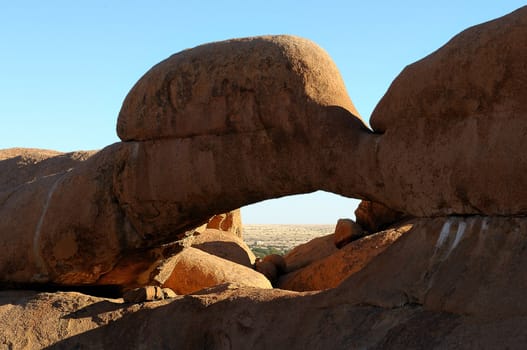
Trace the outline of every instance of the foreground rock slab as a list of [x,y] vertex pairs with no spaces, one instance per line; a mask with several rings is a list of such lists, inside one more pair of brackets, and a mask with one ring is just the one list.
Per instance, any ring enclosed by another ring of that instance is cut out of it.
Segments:
[[297,291],[311,291],[322,290],[336,287],[347,278],[363,269],[376,257],[381,254],[411,228],[411,225],[406,225],[374,234],[354,241],[346,245],[332,254],[321,259],[315,260],[306,266],[291,272],[281,277],[277,286],[278,288]]
[[[473,216],[413,220],[405,223],[410,229],[366,266],[335,288],[324,292],[293,292],[276,289],[262,289],[225,284],[169,300],[155,301],[142,304],[124,304],[122,299],[97,298],[77,293],[42,293],[23,291],[0,291],[0,319],[3,323],[0,333],[0,345],[18,349],[116,348],[141,349],[146,347],[154,349],[196,348],[267,349],[280,345],[292,349],[342,349],[357,348],[380,349],[491,349],[502,348],[521,349],[525,344],[527,321],[527,303],[523,297],[527,284],[527,274],[523,268],[527,262],[526,237],[527,219]],[[284,310],[295,310],[295,317],[284,316]]]

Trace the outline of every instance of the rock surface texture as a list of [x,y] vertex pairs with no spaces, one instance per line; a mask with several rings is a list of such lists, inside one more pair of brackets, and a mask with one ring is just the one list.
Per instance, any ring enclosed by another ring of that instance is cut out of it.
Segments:
[[315,261],[320,260],[338,251],[334,243],[335,239],[334,233],[326,236],[318,237],[294,248],[285,255],[284,258],[286,265],[286,272],[291,272],[304,267]]
[[198,136],[222,136],[249,133],[257,135],[258,131],[309,132],[309,121],[323,117],[325,107],[336,106],[346,109],[355,116],[359,115],[348,96],[338,70],[328,54],[314,43],[303,38],[288,36],[266,36],[231,40],[203,45],[176,54],[155,66],[139,80],[125,99],[118,119],[117,130],[119,137],[124,141],[151,140],[163,138],[181,139]]
[[[122,299],[97,298],[74,292],[0,291],[0,346],[10,349],[56,349],[87,348],[167,349],[196,348],[219,349],[469,349],[524,348],[527,337],[527,271],[527,151],[527,6],[502,18],[465,30],[431,55],[407,67],[394,82],[370,118],[373,132],[365,127],[346,92],[338,71],[328,55],[311,41],[291,36],[267,36],[208,44],[176,54],[152,68],[129,93],[120,112],[117,129],[122,141],[100,151],[63,154],[51,151],[12,149],[0,151],[0,278],[2,283],[51,283],[61,285],[110,285],[154,292],[150,299],[160,298],[163,286],[188,295],[140,304],[124,304]],[[273,257],[263,261],[274,268],[279,286],[314,292],[295,292],[272,288],[268,279],[252,268],[253,258],[241,240],[233,210],[256,201],[315,190],[326,190],[376,203],[359,213],[371,234],[336,249],[335,235],[319,238],[293,250],[281,260]],[[406,217],[404,221],[389,216],[397,212]],[[373,233],[385,225],[391,225],[387,230]]]
[[2,151],[0,182],[0,231],[1,235],[0,248],[4,252],[0,258],[0,278],[4,281],[25,283],[34,282],[49,282],[74,284],[83,283],[94,283],[99,276],[112,268],[119,256],[127,238],[134,239],[136,234],[120,214],[121,210],[111,191],[113,183],[112,179],[116,164],[115,147],[111,146],[98,153],[79,152],[68,154],[53,153],[36,150],[12,150]]
[[227,213],[221,214],[216,215],[211,218],[206,225],[206,228],[210,229],[214,229],[218,230],[231,232],[240,238],[242,238],[242,222],[240,209],[236,209]]
[[[0,173],[0,195],[2,199],[0,227],[1,236],[0,247],[4,252],[0,258],[0,280],[5,284],[51,283],[62,285],[96,285],[107,284],[134,287],[150,283],[154,277],[152,273],[163,260],[181,252],[182,244],[195,244],[206,250],[250,267],[256,258],[240,238],[241,224],[239,210],[212,217],[225,231],[201,228],[202,234],[192,242],[188,239],[183,243],[155,247],[167,239],[160,240],[138,232],[127,219],[115,196],[115,184],[119,182],[117,168],[122,162],[122,144],[115,144],[99,152],[77,152],[64,154],[52,151],[25,149],[10,149],[0,151],[0,165],[5,172]],[[172,232],[173,239],[184,239],[188,233],[184,231]]]
[[203,251],[247,267],[251,267],[254,265],[256,258],[254,254],[243,240],[237,236],[233,236],[232,232],[213,229],[208,229],[195,234],[190,240],[190,245]]

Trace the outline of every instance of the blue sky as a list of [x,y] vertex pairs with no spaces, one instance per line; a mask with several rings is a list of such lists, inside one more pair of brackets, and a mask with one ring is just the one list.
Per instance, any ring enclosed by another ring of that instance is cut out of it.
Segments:
[[[267,34],[293,34],[309,38],[327,50],[339,67],[352,100],[363,117],[367,121],[375,105],[404,66],[427,55],[448,41],[453,35],[470,26],[504,15],[524,5],[522,1],[382,1],[204,1],[33,1],[2,1],[0,9],[0,148],[29,147],[61,150],[97,149],[118,141],[115,131],[116,118],[125,95],[136,81],[153,65],[174,53],[203,43],[231,38]],[[245,223],[335,223],[339,217],[352,217],[357,201],[328,194],[317,193],[264,202],[243,209]]]

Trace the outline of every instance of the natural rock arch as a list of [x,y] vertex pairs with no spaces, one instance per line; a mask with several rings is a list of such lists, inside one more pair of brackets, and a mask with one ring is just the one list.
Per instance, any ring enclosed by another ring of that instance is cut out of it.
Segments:
[[[213,215],[232,210],[257,201],[321,189],[350,196],[359,196],[366,179],[352,169],[355,164],[366,164],[367,148],[364,141],[370,132],[360,119],[347,94],[337,69],[327,53],[308,40],[289,36],[270,36],[209,44],[177,54],[156,66],[139,81],[126,98],[118,121],[118,133],[124,141],[107,147],[74,167],[65,162],[63,167],[35,177],[34,181],[21,181],[15,185],[4,181],[1,216],[8,219],[0,224],[5,250],[10,251],[0,269],[4,280],[19,282],[51,282],[63,284],[96,284],[128,256],[153,248],[154,252],[139,255],[156,257],[174,253],[178,248],[154,248],[181,238],[185,231],[200,225]],[[39,154],[30,161],[38,164]],[[24,261],[23,267],[14,263]]]
[[[154,205],[156,201],[175,203],[176,208],[158,221],[176,220],[179,225],[191,220],[194,213],[227,211],[258,201],[293,194],[306,193],[321,189],[353,197],[361,197],[360,190],[370,187],[360,172],[350,171],[357,164],[370,164],[366,145],[370,132],[363,123],[348,96],[339,72],[327,53],[310,41],[292,36],[271,36],[235,40],[205,45],[176,54],[155,66],[141,78],[127,96],[120,113],[117,128],[119,136],[131,150],[133,160],[126,163],[119,200],[128,207],[127,215],[140,231],[158,230],[146,226],[148,221],[136,216],[148,210],[143,204]],[[155,186],[144,186],[144,179],[150,179]],[[178,180],[172,187],[168,183],[173,179]],[[161,164],[167,169],[159,169]]]
[[[413,216],[424,217],[458,214],[527,215],[526,179],[527,159],[522,151],[526,146],[525,92],[527,88],[525,74],[527,7],[505,17],[464,31],[432,55],[404,69],[371,116],[375,134],[364,125],[349,98],[337,69],[325,51],[308,40],[290,36],[273,36],[241,39],[209,44],[176,54],[152,68],[133,88],[122,106],[117,129],[122,141],[70,166],[72,155],[55,155],[65,161],[61,166],[53,165],[53,169],[36,166],[54,155],[28,157],[30,165],[17,168],[16,175],[3,173],[0,183],[0,231],[2,235],[0,273],[4,280],[17,282],[96,283],[126,257],[149,249],[152,260],[176,247],[162,245],[180,238],[185,231],[202,223],[211,216],[261,200],[321,189],[354,198],[365,198]],[[2,154],[2,167],[11,162],[10,150]]]

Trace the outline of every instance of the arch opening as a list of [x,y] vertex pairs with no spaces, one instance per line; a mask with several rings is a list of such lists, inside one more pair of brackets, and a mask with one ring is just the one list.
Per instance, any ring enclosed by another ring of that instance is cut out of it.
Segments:
[[317,191],[312,193],[287,196],[281,198],[266,200],[240,208],[243,225],[243,236],[244,240],[258,258],[271,254],[277,254],[284,255],[292,249],[313,239],[334,233],[337,221],[342,218],[356,219],[354,212],[360,200],[345,197],[325,191]]

